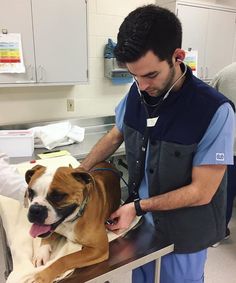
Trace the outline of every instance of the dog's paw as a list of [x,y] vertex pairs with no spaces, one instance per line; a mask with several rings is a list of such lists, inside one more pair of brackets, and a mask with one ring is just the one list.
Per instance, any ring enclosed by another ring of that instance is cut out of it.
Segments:
[[38,250],[33,259],[33,263],[35,267],[40,267],[38,266],[44,265],[49,261],[51,252],[51,246],[49,244],[45,244],[45,245],[40,246]]
[[24,283],[52,283],[52,281],[48,278],[46,278],[48,277],[43,275],[45,274],[40,272],[38,273],[37,273],[33,275],[28,276],[26,280],[25,279]]

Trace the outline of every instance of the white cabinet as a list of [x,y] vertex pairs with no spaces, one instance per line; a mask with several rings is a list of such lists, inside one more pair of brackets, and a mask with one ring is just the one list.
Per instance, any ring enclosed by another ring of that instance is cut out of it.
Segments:
[[209,10],[208,27],[208,31],[207,29],[208,34],[206,42],[205,68],[207,68],[204,76],[208,79],[212,79],[216,73],[225,66],[229,64],[233,61],[234,51],[235,38],[236,34],[236,13],[234,12],[223,11],[215,10]]
[[21,33],[23,54],[26,70],[26,74],[0,74],[0,84],[73,84],[87,81],[88,66],[87,59],[87,12],[86,14],[87,6],[85,0],[12,0],[0,0],[1,9],[0,12],[0,30],[7,29],[8,33]]
[[165,6],[175,12],[178,16],[182,24],[183,32],[183,37],[182,48],[186,50],[191,49],[198,51],[198,77],[204,80],[209,81],[213,78],[216,73],[225,66],[233,62],[234,60],[236,33],[236,10],[232,8],[211,4],[203,4],[200,2],[197,3],[193,1],[173,1]]
[[203,8],[194,8],[190,6],[178,5],[177,14],[181,21],[182,25],[183,33],[182,48],[186,50],[190,49],[198,51],[198,67],[197,71],[198,77],[203,78],[204,76],[205,67],[206,47],[205,49],[206,43],[206,39],[207,35],[206,28],[208,20],[208,10]]
[[32,83],[36,82],[35,68],[34,53],[34,48],[32,24],[31,9],[31,2],[28,0],[0,0],[0,7],[1,5],[0,14],[0,34],[4,28],[10,33],[20,33],[21,35],[24,61],[26,69],[26,72],[23,74],[0,74],[0,84],[5,83]]

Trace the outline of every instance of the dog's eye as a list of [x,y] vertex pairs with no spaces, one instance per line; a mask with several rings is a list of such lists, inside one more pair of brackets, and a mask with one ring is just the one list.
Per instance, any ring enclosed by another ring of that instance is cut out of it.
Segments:
[[33,198],[35,196],[35,192],[30,188],[28,188],[28,197],[31,202]]
[[49,194],[48,199],[49,201],[57,203],[55,202],[59,202],[63,200],[67,195],[68,194],[57,191],[53,191],[53,192]]

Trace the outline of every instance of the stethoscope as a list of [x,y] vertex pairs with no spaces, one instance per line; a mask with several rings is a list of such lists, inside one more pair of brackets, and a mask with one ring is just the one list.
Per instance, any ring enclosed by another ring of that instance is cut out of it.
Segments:
[[[150,105],[159,109],[159,108],[163,102],[169,95],[174,86],[184,77],[187,72],[188,67],[187,67],[186,63],[179,59],[176,60],[179,61],[184,64],[184,71],[179,78],[177,78],[165,94],[157,104],[153,105]],[[136,78],[134,78],[136,84],[137,90],[138,92],[145,109],[146,113],[148,113],[146,108],[145,105],[146,104],[150,106],[147,102],[146,102],[144,97],[139,87],[139,86],[138,82]],[[148,116],[147,121],[147,127],[151,127],[155,126],[156,123],[159,117],[160,116],[156,116],[156,117],[149,118]]]

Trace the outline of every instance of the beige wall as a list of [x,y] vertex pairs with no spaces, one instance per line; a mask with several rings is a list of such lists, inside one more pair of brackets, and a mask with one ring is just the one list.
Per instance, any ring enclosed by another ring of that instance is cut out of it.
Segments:
[[[155,3],[155,0],[151,1],[143,0],[88,0],[88,22],[89,64],[90,75],[89,84],[73,86],[29,87],[0,88],[0,125],[13,124],[17,124],[25,122],[54,120],[74,117],[78,117],[104,115],[110,115],[114,114],[114,108],[118,102],[128,90],[129,85],[116,86],[112,85],[108,79],[104,78],[103,59],[103,49],[109,37],[115,40],[118,29],[125,16],[132,10],[138,6],[149,3]],[[75,112],[67,112],[67,107],[66,102],[67,98],[75,98]]]
[[[138,6],[145,4],[159,2],[155,0],[97,0],[88,0],[88,24],[89,62],[90,80],[87,85],[47,87],[28,87],[0,88],[0,125],[13,124],[36,121],[45,121],[76,117],[104,115],[110,115],[114,114],[114,108],[118,102],[128,90],[129,85],[116,86],[112,85],[108,79],[104,78],[103,59],[103,50],[109,36],[115,41],[118,29],[125,16],[132,10]],[[67,112],[67,107],[66,102],[67,98],[75,98],[75,112]],[[215,0],[204,1],[209,2],[228,5],[236,5],[236,1],[232,0],[219,1]]]
[[236,1],[234,0],[216,0],[216,2],[215,0],[216,4],[222,5],[226,5],[236,7]]

